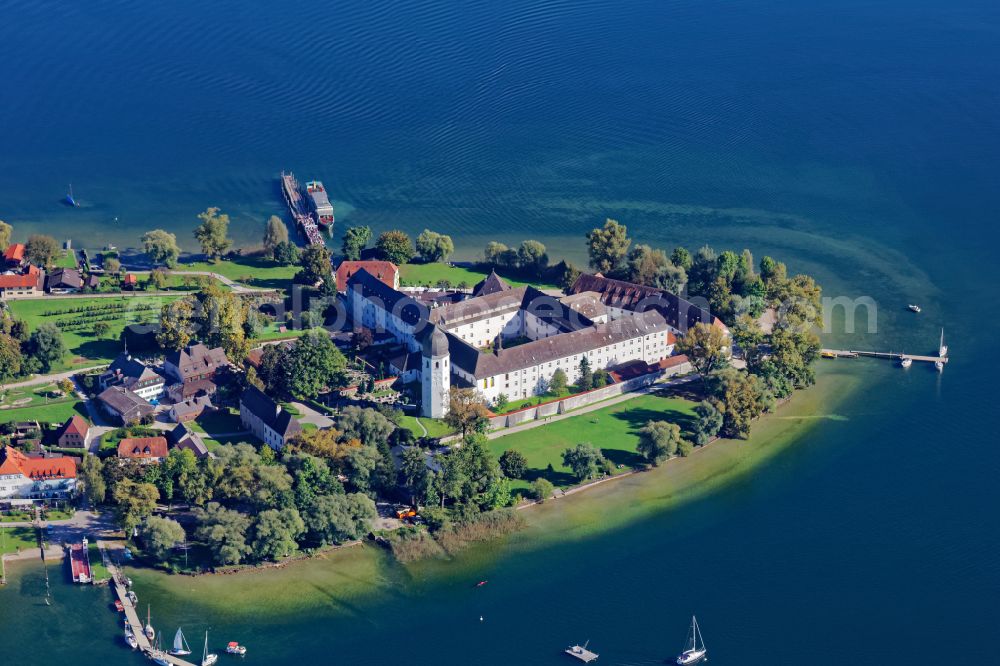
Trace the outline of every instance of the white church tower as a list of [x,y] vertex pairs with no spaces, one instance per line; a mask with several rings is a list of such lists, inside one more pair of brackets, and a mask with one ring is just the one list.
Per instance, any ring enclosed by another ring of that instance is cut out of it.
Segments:
[[445,333],[432,323],[424,335],[422,343],[422,366],[421,370],[422,396],[421,412],[422,416],[433,418],[441,418],[447,413],[450,388],[450,359],[448,339]]

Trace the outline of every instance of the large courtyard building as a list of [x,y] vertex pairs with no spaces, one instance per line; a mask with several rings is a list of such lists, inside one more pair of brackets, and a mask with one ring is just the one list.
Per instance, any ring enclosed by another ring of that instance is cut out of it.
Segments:
[[[578,283],[571,294],[560,299],[529,286],[511,288],[494,275],[489,276],[489,289],[476,289],[480,296],[430,309],[362,270],[350,277],[346,298],[354,324],[389,335],[421,357],[420,374],[423,416],[441,417],[447,412],[450,387],[475,387],[492,404],[502,393],[511,401],[547,392],[554,373],[562,369],[570,384],[579,380],[581,360],[586,357],[592,369],[611,369],[636,360],[655,365],[673,354],[676,334],[686,331],[696,320],[723,325],[706,311],[668,293],[625,283],[605,284],[601,275],[595,283]],[[622,292],[622,284],[639,290]]]

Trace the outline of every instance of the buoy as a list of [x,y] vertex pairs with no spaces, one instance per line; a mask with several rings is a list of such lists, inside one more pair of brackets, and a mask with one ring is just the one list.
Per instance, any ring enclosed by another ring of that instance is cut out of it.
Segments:
[[484,617],[482,616],[480,616],[480,620],[481,622],[484,621]]

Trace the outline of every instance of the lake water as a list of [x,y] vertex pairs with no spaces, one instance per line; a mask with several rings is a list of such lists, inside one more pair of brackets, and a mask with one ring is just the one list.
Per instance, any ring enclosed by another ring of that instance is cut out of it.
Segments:
[[[131,245],[149,227],[173,229],[188,249],[195,213],[213,204],[232,214],[237,241],[255,242],[268,215],[282,212],[275,179],[280,168],[325,180],[338,205],[338,223],[419,231],[426,226],[455,236],[461,259],[474,256],[488,239],[540,238],[554,255],[583,260],[582,233],[611,216],[625,222],[638,240],[662,246],[710,244],[774,254],[820,279],[830,296],[871,297],[878,303],[877,331],[847,334],[839,318],[824,340],[832,345],[929,353],[944,325],[954,357],[944,373],[866,361],[827,362],[815,419],[778,417],[806,434],[752,472],[688,503],[655,509],[656,480],[618,496],[618,510],[559,508],[526,535],[470,553],[445,572],[432,565],[401,570],[367,550],[325,565],[301,567],[232,592],[221,584],[149,576],[142,590],[167,631],[184,622],[191,638],[209,624],[217,643],[233,637],[252,645],[246,663],[560,664],[562,644],[589,639],[605,664],[655,664],[679,649],[690,614],[697,612],[715,664],[898,664],[940,660],[993,663],[1000,574],[998,552],[995,351],[1000,139],[1000,5],[978,0],[822,4],[798,1],[498,2],[51,2],[12,0],[0,5],[0,212],[22,237],[39,229],[84,246]],[[0,597],[2,654],[18,664],[127,662],[104,593],[59,585],[52,609],[40,603],[40,568],[21,565]],[[58,203],[70,181],[83,207],[69,210]],[[919,317],[903,309],[914,300],[925,308]],[[473,593],[469,585],[485,577],[491,584]]]

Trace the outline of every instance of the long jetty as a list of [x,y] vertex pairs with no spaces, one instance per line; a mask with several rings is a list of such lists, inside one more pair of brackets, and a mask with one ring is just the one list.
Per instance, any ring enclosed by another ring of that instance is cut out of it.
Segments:
[[849,350],[821,349],[821,354],[825,356],[830,356],[840,358],[851,358],[866,357],[896,360],[910,359],[917,362],[944,363],[948,363],[948,356],[942,356],[916,355],[911,354],[892,352],[884,352],[857,350]]
[[286,202],[297,227],[301,232],[309,245],[321,245],[325,244],[317,223],[309,212],[300,187],[293,174],[289,172],[281,172],[282,191]]
[[145,633],[143,625],[136,609],[129,597],[125,579],[117,565],[112,562],[108,557],[106,566],[111,576],[116,594],[124,608],[124,613],[128,624],[137,641],[139,650],[150,659],[156,658],[177,666],[197,666],[192,663],[169,654],[165,651],[157,650],[150,642]]

